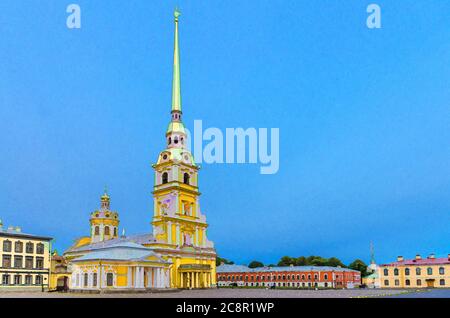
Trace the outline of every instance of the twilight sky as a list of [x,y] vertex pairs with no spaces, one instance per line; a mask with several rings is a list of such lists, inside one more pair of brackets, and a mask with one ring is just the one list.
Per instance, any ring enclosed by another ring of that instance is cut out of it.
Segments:
[[[200,173],[201,204],[210,226],[208,234],[221,256],[244,264],[254,259],[273,264],[282,256],[319,255],[326,257],[335,256],[348,263],[357,257],[369,262],[369,243],[374,241],[377,262],[390,262],[398,255],[413,257],[416,253],[446,255],[450,244],[450,26],[448,18],[450,3],[445,1],[374,1],[382,7],[382,29],[372,31],[366,27],[368,1],[231,0],[227,1],[51,0],[30,1],[1,0],[0,8],[0,217],[6,225],[20,225],[25,232],[54,236],[60,253],[78,237],[89,234],[89,214],[99,206],[99,197],[107,184],[112,200],[112,207],[120,213],[121,226],[129,234],[151,231],[153,173],[151,166],[165,145],[164,133],[170,118],[174,6],[180,6],[181,79],[185,125],[192,129],[194,119],[202,119],[204,127],[280,128],[280,171],[274,175],[260,175],[258,165],[203,164]],[[66,8],[69,3],[78,3],[82,11],[82,29],[73,31],[66,27]]]

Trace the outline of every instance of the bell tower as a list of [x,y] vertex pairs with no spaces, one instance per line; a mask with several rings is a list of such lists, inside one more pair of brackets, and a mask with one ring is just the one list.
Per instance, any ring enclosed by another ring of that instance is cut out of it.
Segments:
[[119,220],[118,213],[110,210],[110,198],[105,188],[104,194],[101,197],[100,209],[95,211],[91,213],[90,221],[91,231],[91,243],[95,243],[108,240],[113,239],[118,237],[118,232]]
[[154,242],[148,244],[165,259],[173,263],[170,273],[171,287],[176,288],[207,288],[215,286],[216,282],[216,254],[213,243],[207,239],[207,225],[206,218],[200,209],[198,181],[198,174],[200,167],[196,164],[190,151],[187,147],[187,136],[182,119],[182,111],[181,94],[178,25],[180,13],[176,9],[174,14],[175,30],[173,72],[172,103],[169,124],[165,134],[166,148],[160,152],[156,164],[152,165],[154,172],[154,186],[153,190],[154,206],[154,213],[152,223]]
[[175,30],[173,72],[172,103],[170,121],[165,135],[167,146],[159,155],[157,163],[152,166],[155,171],[154,201],[153,234],[159,243],[179,248],[188,246],[198,248],[211,247],[212,243],[207,240],[206,233],[207,224],[205,216],[201,214],[199,202],[198,177],[199,166],[195,162],[193,156],[186,146],[187,137],[182,119],[179,48],[178,33],[178,22],[180,13],[176,10],[174,14]]

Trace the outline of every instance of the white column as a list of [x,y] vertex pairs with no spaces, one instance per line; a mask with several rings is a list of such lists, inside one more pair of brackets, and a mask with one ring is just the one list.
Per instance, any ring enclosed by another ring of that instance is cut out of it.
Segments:
[[155,272],[154,268],[151,268],[151,287],[154,288],[155,288]]
[[165,271],[166,275],[166,287],[168,288],[172,287],[170,285],[170,270],[168,269]]
[[144,288],[144,272],[143,267],[139,266],[137,267],[136,268],[136,273],[137,281],[136,288]]
[[160,273],[159,275],[160,270],[161,269],[157,268],[155,270],[155,282],[156,288],[160,288]]
[[140,288],[140,269],[137,265],[137,267],[135,267],[135,278],[136,282],[135,286],[136,288]]
[[160,288],[164,288],[164,280],[163,273],[164,275],[163,271],[163,268],[161,268],[159,269],[160,283]]
[[128,266],[127,271],[127,287],[130,288],[132,287],[132,267],[130,266]]

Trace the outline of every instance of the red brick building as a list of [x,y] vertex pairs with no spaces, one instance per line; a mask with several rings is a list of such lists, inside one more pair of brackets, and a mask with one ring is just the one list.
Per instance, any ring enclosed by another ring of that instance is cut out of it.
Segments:
[[217,267],[217,286],[240,286],[261,287],[300,288],[351,288],[358,287],[361,283],[361,275],[359,271],[344,268],[324,266],[299,266],[277,267],[265,267],[252,269],[242,265],[221,265]]

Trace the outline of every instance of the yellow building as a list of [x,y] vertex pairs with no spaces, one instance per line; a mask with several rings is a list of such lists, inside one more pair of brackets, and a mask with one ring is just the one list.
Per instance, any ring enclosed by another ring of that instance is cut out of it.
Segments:
[[413,259],[407,260],[400,256],[398,257],[396,262],[380,265],[378,269],[378,275],[380,282],[380,286],[383,288],[450,288],[450,253],[447,257],[437,258],[432,253],[430,256],[424,259],[419,254]]
[[68,269],[68,263],[66,259],[62,256],[58,255],[55,251],[51,258],[50,283],[49,290],[53,291],[56,290],[60,291],[64,291],[68,290],[69,286],[69,282],[71,274]]
[[0,276],[0,290],[16,290],[20,289],[29,290],[47,290],[49,285],[50,261],[50,242],[53,238],[23,233],[19,227],[12,227],[4,228],[0,219],[0,253],[1,259]]
[[93,212],[90,219],[91,228],[89,237],[83,237],[76,240],[73,246],[63,254],[68,263],[66,274],[55,273],[52,277],[53,282],[70,273],[69,286],[71,290],[95,290],[99,291],[133,289],[157,289],[170,287],[170,271],[171,263],[144,245],[155,241],[152,234],[148,234],[118,237],[119,220],[118,213],[110,210],[110,197],[105,193],[101,198],[101,208]]
[[110,210],[110,197],[105,193],[101,198],[101,208],[91,214],[91,236],[79,238],[64,254],[69,263],[69,269],[71,273],[70,288],[76,290],[109,290],[165,288],[208,288],[216,285],[216,253],[212,242],[208,240],[206,230],[208,226],[205,216],[201,212],[199,201],[198,176],[199,167],[195,162],[191,152],[186,148],[187,136],[182,119],[178,30],[179,11],[175,11],[175,33],[173,82],[171,118],[165,137],[167,146],[160,154],[153,168],[155,173],[153,197],[154,201],[154,210],[152,224],[152,234],[119,237],[119,214]]

